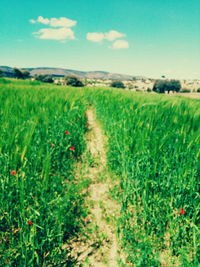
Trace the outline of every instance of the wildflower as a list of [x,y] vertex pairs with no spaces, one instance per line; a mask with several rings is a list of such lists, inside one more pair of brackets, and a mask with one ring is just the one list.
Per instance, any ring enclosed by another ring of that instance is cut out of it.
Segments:
[[13,170],[9,173],[12,175],[16,175],[18,173],[14,170]]
[[182,208],[180,208],[180,215],[184,215],[185,214],[185,210]]
[[51,146],[54,147],[56,145],[53,143],[51,143]]
[[71,133],[68,131],[63,132],[68,135]]
[[162,265],[163,266],[167,266],[167,264],[163,262]]
[[29,225],[33,225],[33,222],[32,221],[28,221],[27,224]]
[[75,149],[75,147],[73,146],[69,148],[70,151],[74,151]]

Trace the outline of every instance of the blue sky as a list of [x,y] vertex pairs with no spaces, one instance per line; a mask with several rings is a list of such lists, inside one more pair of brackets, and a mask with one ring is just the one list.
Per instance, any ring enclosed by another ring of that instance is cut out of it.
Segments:
[[39,67],[43,66],[54,67],[60,67],[81,70],[99,70],[136,75],[143,75],[157,78],[163,75],[174,78],[200,78],[200,0],[98,0],[61,0],[57,1],[49,0],[36,0],[32,1],[18,0],[1,0],[0,9],[0,65],[6,65],[20,67]]

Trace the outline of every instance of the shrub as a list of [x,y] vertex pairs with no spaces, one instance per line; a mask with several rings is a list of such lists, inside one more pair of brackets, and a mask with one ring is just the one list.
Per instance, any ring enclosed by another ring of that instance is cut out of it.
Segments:
[[199,89],[198,87],[197,92],[200,93],[200,88]]
[[166,90],[169,93],[171,91],[179,92],[181,88],[181,84],[179,80],[156,80],[153,87],[153,91],[157,92],[158,93],[165,93]]
[[66,84],[74,87],[83,87],[84,85],[77,77],[73,76],[67,76],[66,78],[65,76]]
[[26,79],[30,77],[30,72],[26,71],[27,70],[23,71],[17,68],[14,68],[13,71],[14,77],[18,79]]
[[152,89],[151,88],[147,88],[147,92],[152,92]]
[[3,77],[4,74],[2,69],[0,69],[0,77]]
[[35,78],[35,80],[47,83],[53,83],[54,81],[51,75],[36,75]]
[[123,88],[124,90],[125,86],[123,83],[124,82],[118,81],[113,81],[110,86],[116,88]]
[[190,93],[191,92],[190,89],[186,88],[184,88],[179,92],[184,93]]

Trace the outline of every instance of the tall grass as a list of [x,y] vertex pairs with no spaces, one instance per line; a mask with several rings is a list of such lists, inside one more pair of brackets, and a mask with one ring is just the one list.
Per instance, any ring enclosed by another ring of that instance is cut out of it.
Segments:
[[81,225],[81,216],[85,216],[85,211],[82,205],[84,200],[82,193],[83,184],[76,183],[73,176],[75,163],[79,158],[85,148],[83,137],[86,130],[85,105],[75,96],[77,91],[56,88],[23,81],[8,81],[0,84],[0,176],[1,183],[0,190],[1,199],[0,204],[0,235],[1,239],[0,246],[1,255],[0,260],[2,266],[6,263],[10,266],[62,266],[61,262],[66,264],[71,265],[71,259],[66,258],[67,251],[62,250],[63,244],[78,231]]
[[100,89],[73,89],[31,82],[6,80],[0,80],[0,178],[1,182],[0,193],[1,198],[0,207],[1,252],[0,262],[9,266],[74,266],[73,259],[67,258],[67,252],[62,249],[63,244],[72,236],[80,231],[81,225],[81,218],[86,215],[83,192],[84,183],[76,181],[74,177],[75,163],[79,159],[85,148],[83,137],[86,130],[86,122],[85,111],[88,105],[93,105],[96,109],[97,115],[108,137],[108,167],[120,177],[120,188],[115,187],[115,194],[121,204],[120,218],[118,220],[118,232],[127,255],[127,264],[138,267],[149,266],[198,266],[200,259],[198,247],[199,233],[198,225],[199,221],[199,195],[198,180],[200,172],[200,133],[199,129],[200,121],[199,101],[178,97],[172,97],[125,92],[121,90]]
[[109,90],[100,90],[95,92],[91,99],[97,110],[97,116],[101,122],[109,139],[109,147],[108,156],[110,168],[117,173],[121,180],[119,193],[121,204],[121,216],[119,220],[119,231],[128,256],[128,262],[135,266],[172,266],[176,264],[182,266],[198,266],[200,258],[198,247],[199,233],[198,225],[200,201],[198,183],[200,171],[199,159],[200,151],[200,116],[199,101],[175,97],[171,98],[164,96],[137,94],[131,94],[126,92]]

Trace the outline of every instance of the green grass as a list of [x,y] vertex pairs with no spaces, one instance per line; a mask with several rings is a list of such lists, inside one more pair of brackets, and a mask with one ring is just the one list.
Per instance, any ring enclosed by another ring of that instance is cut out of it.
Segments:
[[[98,119],[101,123],[108,138],[108,150],[107,154],[109,171],[120,178],[120,187],[114,186],[110,194],[121,203],[120,219],[118,217],[118,233],[127,255],[127,262],[132,266],[142,267],[147,266],[197,266],[200,262],[200,256],[198,247],[199,233],[198,225],[199,221],[199,206],[200,200],[198,182],[200,171],[200,130],[200,116],[199,101],[180,97],[173,97],[148,94],[132,93],[116,89],[86,88],[76,89],[56,86],[27,81],[20,81],[1,79],[0,84],[0,161],[1,197],[0,208],[1,212],[0,223],[1,230],[0,259],[2,266],[8,261],[8,266],[64,266],[73,266],[73,259],[66,258],[67,252],[62,250],[62,246],[72,236],[80,234],[82,223],[82,217],[86,216],[86,212],[82,190],[87,183],[74,181],[75,164],[80,158],[85,149],[84,136],[87,126],[85,111],[88,105],[92,105],[96,110]],[[75,147],[75,151],[70,151],[69,147]],[[89,156],[88,161],[93,164],[93,160]],[[12,170],[16,171],[16,175],[11,175]],[[184,214],[180,214],[180,209],[184,209]],[[69,135],[63,132],[70,131]],[[32,225],[27,224],[32,221]]]
[[[0,205],[1,215],[0,219],[1,241],[0,247],[1,253],[0,261],[3,266],[7,261],[9,266],[61,266],[61,262],[65,261],[69,264],[71,259],[66,259],[66,251],[62,251],[62,246],[70,237],[79,232],[81,225],[81,217],[85,215],[85,210],[82,205],[84,201],[81,191],[84,185],[75,183],[73,178],[75,164],[85,149],[85,144],[83,140],[83,136],[86,130],[85,105],[75,96],[75,92],[61,88],[44,85],[39,86],[35,83],[21,81],[9,83],[9,81],[0,85],[0,116],[1,120],[0,127],[0,178],[1,182],[0,193],[1,198]],[[75,147],[75,150],[70,150],[70,147]],[[12,176],[11,171],[17,172]],[[71,134],[64,134],[67,130]]]
[[[183,266],[198,266],[200,258],[198,247],[199,233],[198,226],[200,201],[198,183],[200,171],[199,159],[200,149],[200,116],[199,101],[176,97],[170,98],[166,96],[135,94],[118,90],[99,90],[90,99],[97,110],[97,117],[101,122],[109,139],[108,165],[121,179],[121,187],[118,194],[121,201],[121,216],[118,222],[119,232],[128,256],[128,262],[136,266],[159,266],[163,265],[172,266],[173,262]],[[182,207],[185,212],[184,216],[179,213]]]

